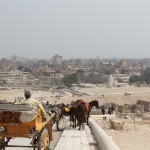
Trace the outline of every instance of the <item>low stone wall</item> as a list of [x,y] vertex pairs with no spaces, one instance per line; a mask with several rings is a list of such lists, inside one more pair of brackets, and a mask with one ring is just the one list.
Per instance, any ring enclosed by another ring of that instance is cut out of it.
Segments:
[[89,124],[92,130],[94,135],[97,140],[98,144],[100,150],[120,150],[116,144],[114,142],[105,132],[93,119],[89,118]]

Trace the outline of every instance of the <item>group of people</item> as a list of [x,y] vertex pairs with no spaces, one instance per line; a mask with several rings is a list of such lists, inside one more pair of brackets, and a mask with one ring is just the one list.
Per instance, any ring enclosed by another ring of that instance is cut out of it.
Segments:
[[[109,105],[108,110],[108,114],[112,115],[111,114],[113,113],[114,109],[113,105]],[[105,108],[104,105],[102,105],[101,110],[101,111],[103,115],[107,112],[105,112]]]

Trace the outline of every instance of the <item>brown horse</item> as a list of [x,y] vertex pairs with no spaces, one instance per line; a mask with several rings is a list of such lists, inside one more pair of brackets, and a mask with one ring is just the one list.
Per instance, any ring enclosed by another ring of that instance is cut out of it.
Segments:
[[[78,100],[76,101],[71,103],[72,107],[71,106],[70,117],[70,121],[73,122],[73,128],[76,128],[76,125],[80,127],[79,128],[78,130],[82,129],[81,128],[81,125],[84,130],[85,115],[85,108],[84,108],[82,104],[81,106],[81,102],[83,102],[83,100]],[[77,122],[79,124],[76,124],[76,120]]]
[[94,107],[95,106],[98,110],[99,106],[99,104],[98,100],[94,100],[92,101],[88,103],[87,103],[83,101],[80,102],[81,106],[82,106],[84,111],[86,115],[86,122],[88,126],[88,124],[89,117],[92,107]]
[[83,108],[81,104],[78,104],[75,110],[75,116],[78,122],[79,129],[78,130],[82,129],[81,128],[81,125],[84,130],[85,115],[84,109]]
[[78,105],[80,104],[80,100],[75,101],[73,102],[74,101],[71,102],[70,115],[70,123],[72,123],[73,128],[76,128],[77,124],[76,125],[76,121],[81,122],[81,118],[83,118],[79,116],[81,116],[80,113],[79,111],[78,113],[78,109],[80,109],[79,107],[77,110]]
[[72,105],[70,109],[70,115],[69,113],[70,117],[70,126],[73,126],[71,127],[76,128],[76,118],[77,120],[76,115],[76,110],[77,106]]
[[[76,128],[76,115],[75,114],[77,105],[75,101],[74,103],[72,100],[70,107],[69,104],[65,105],[66,104],[62,103],[60,109],[61,107],[61,114],[62,118],[64,116],[69,116],[70,118],[70,126],[73,126],[71,127]],[[66,108],[70,110],[67,112],[66,113]]]
[[88,103],[83,101],[84,100],[78,100],[74,102],[72,102],[72,106],[70,110],[70,122],[73,122],[73,128],[76,128],[76,119],[78,122],[79,130],[81,129],[81,125],[83,129],[84,127],[84,123],[86,122],[88,125],[88,121],[91,110],[94,105],[98,110],[99,106],[99,102],[96,100],[92,101]]
[[[76,101],[71,103],[70,111],[66,113],[65,111],[65,107],[66,107],[63,103],[61,108],[62,116],[65,115],[65,116],[68,115],[70,116],[70,123],[72,123],[73,128],[76,128],[76,119],[78,122],[79,130],[81,129],[81,125],[83,129],[84,128],[84,124],[86,121],[88,125],[88,123],[89,115],[93,106],[94,106],[98,109],[99,108],[99,104],[97,100],[92,101],[88,103],[87,103],[82,100],[78,100]],[[85,116],[87,116],[87,120],[86,118]]]

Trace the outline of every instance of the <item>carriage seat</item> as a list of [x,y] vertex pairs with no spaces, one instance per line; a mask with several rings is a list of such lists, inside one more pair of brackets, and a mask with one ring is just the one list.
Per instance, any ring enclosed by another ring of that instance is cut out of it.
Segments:
[[1,116],[0,121],[2,124],[3,122],[10,123],[14,123],[25,122],[29,122],[36,118],[38,114],[37,109],[37,107],[25,105],[17,104],[1,104],[0,107],[0,118]]
[[0,111],[8,110],[9,111],[30,111],[35,110],[38,108],[36,107],[27,105],[15,104],[0,104]]

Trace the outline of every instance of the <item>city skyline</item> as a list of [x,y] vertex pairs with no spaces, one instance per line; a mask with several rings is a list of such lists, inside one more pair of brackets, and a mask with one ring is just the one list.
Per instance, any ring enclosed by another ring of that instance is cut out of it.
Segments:
[[150,23],[149,19],[150,13],[149,7],[150,5],[150,1],[132,0],[134,1],[122,1],[117,0],[113,1],[110,0],[106,1],[92,1],[88,0],[78,1],[68,1],[70,0],[62,1],[42,1],[38,0],[28,1],[21,1],[17,0],[13,1],[0,1],[0,18],[1,22],[0,27],[0,51],[1,53],[0,58],[10,57],[15,54],[20,57],[41,59],[46,58],[50,58],[56,54],[62,55],[65,59],[78,58],[97,58],[95,57],[104,58],[150,58],[150,46],[149,42],[150,36]]

